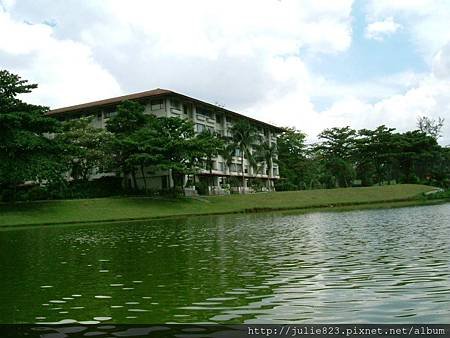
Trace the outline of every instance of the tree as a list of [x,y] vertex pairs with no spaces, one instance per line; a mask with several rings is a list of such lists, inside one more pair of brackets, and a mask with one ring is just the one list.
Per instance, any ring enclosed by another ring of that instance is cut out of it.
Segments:
[[185,120],[177,117],[162,117],[157,119],[157,126],[158,134],[157,145],[161,152],[161,160],[159,167],[164,170],[169,170],[173,178],[175,188],[182,185],[184,175],[194,173],[198,170],[201,159],[205,157],[205,152],[201,149],[201,145],[196,138],[192,121]]
[[113,133],[114,137],[111,143],[111,152],[113,157],[113,161],[116,166],[120,168],[125,182],[124,186],[131,188],[126,179],[130,173],[133,181],[134,189],[137,189],[136,168],[134,161],[131,159],[137,151],[137,145],[131,134],[133,134],[147,123],[148,116],[144,115],[145,108],[138,102],[125,100],[118,105],[116,113],[111,117],[107,123],[106,128],[109,132]]
[[112,134],[106,130],[92,126],[92,118],[87,118],[83,118],[70,120],[63,123],[61,132],[57,134],[54,140],[63,146],[63,155],[70,167],[70,175],[75,180],[88,181],[89,177],[96,171],[101,172],[103,168],[110,166],[107,146],[109,145],[112,139]]
[[224,137],[223,141],[223,145],[221,149],[219,151],[219,155],[223,158],[226,168],[229,169],[229,168],[232,163],[233,157],[235,150],[235,146],[230,139]]
[[306,154],[307,154],[307,149],[305,141],[306,135],[302,132],[293,128],[284,128],[284,131],[279,135],[277,140],[278,156],[278,163],[280,172],[281,180],[278,184],[277,189],[284,190],[295,190],[307,186],[305,185],[306,179],[306,171],[308,170]]
[[246,156],[250,163],[252,155],[251,150],[253,144],[256,143],[259,139],[256,129],[246,120],[239,120],[231,127],[232,141],[240,151],[241,159],[242,186],[245,188],[246,186],[244,162]]
[[163,159],[163,147],[160,145],[158,120],[154,115],[149,115],[146,125],[145,125],[137,130],[128,137],[129,142],[134,146],[126,163],[127,167],[139,168],[140,170],[144,185],[144,190],[148,192],[148,188],[145,170],[155,171],[159,170],[159,165]]
[[397,135],[398,141],[398,148],[399,150],[397,155],[399,166],[399,181],[406,183],[418,183],[424,180],[427,176],[431,176],[433,165],[436,161],[440,148],[435,138],[418,130],[410,131]]
[[270,182],[270,176],[272,172],[274,159],[276,156],[278,152],[276,144],[273,144],[268,141],[265,142],[261,143],[258,148],[258,151],[259,155],[265,164],[268,171],[267,176],[267,189],[268,187],[269,191],[273,189],[272,188]]
[[52,141],[49,135],[57,132],[59,125],[58,121],[46,115],[48,108],[42,106],[25,103],[16,97],[20,94],[30,93],[33,89],[37,88],[37,84],[28,84],[28,80],[22,80],[19,76],[1,69],[0,76],[0,188],[11,188],[14,201],[18,185],[26,181],[31,181],[39,183],[49,183],[62,180],[63,165],[60,160],[60,149],[56,143]]
[[442,137],[441,132],[444,125],[445,120],[439,116],[438,120],[433,119],[426,116],[419,116],[417,120],[417,126],[420,131],[425,134],[430,136],[436,140],[441,137]]
[[321,144],[317,146],[317,150],[321,153],[326,169],[329,175],[327,179],[327,185],[330,187],[335,186],[334,179],[338,185],[348,187],[355,177],[355,173],[352,160],[354,155],[356,131],[347,126],[343,128],[336,128],[326,129],[318,135],[319,139],[323,140]]
[[394,133],[395,129],[382,125],[373,130],[363,129],[358,131],[359,138],[355,140],[355,158],[357,174],[362,181],[362,185],[372,185],[374,180],[379,184],[386,180],[389,182],[392,178],[393,170],[396,163],[396,151],[397,153],[396,137]]
[[204,158],[201,159],[206,165],[207,170],[209,170],[211,179],[212,177],[212,172],[214,159],[220,153],[224,146],[224,140],[208,130],[206,130],[201,133],[197,135],[196,140],[198,143],[198,149],[204,153]]
[[145,125],[148,117],[144,113],[145,107],[139,103],[135,101],[125,100],[117,106],[117,110],[115,114],[110,118],[107,124],[107,130],[115,134],[122,135],[129,135]]

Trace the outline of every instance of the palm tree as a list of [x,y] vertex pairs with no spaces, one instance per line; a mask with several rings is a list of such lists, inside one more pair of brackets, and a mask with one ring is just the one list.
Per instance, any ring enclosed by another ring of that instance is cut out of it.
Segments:
[[251,125],[248,121],[244,120],[240,120],[231,127],[232,140],[236,147],[240,150],[241,154],[241,159],[242,185],[244,189],[246,186],[245,177],[244,160],[246,156],[249,160],[249,163],[252,156],[251,151],[251,146],[258,141],[259,138],[255,127]]
[[203,160],[206,164],[206,168],[208,169],[210,174],[209,179],[210,180],[209,185],[212,186],[214,185],[212,179],[212,172],[213,168],[214,158],[220,153],[224,146],[224,140],[209,130],[205,130],[196,137],[199,142],[200,147],[204,156]]
[[277,149],[276,144],[271,144],[270,141],[266,141],[259,146],[259,150],[261,159],[266,163],[268,171],[267,178],[267,186],[270,192],[271,189],[270,180],[270,175],[272,172],[273,164],[273,160],[277,153]]
[[224,163],[227,169],[229,169],[230,165],[231,165],[235,148],[235,145],[228,140],[224,139],[223,146],[219,153],[223,159],[224,161]]

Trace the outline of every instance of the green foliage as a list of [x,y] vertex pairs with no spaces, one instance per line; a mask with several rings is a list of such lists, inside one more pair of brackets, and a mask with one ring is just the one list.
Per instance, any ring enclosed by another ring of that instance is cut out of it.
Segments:
[[264,163],[260,166],[260,170],[264,168],[264,164],[267,167],[269,174],[267,177],[267,181],[266,185],[268,189],[271,189],[270,180],[270,173],[272,173],[273,166],[274,160],[278,154],[277,145],[266,141],[259,145],[256,149],[256,156],[254,156],[254,166],[255,172],[260,172],[258,167],[258,163]]
[[278,161],[280,173],[282,179],[276,183],[276,190],[297,190],[304,189],[305,184],[303,183],[307,181],[307,174],[309,167],[307,164],[307,148],[305,143],[306,135],[300,131],[293,128],[286,128],[277,140],[278,154]]
[[246,157],[250,164],[254,161],[251,150],[253,144],[258,143],[259,139],[258,134],[256,128],[252,125],[246,120],[238,120],[231,128],[232,140],[233,144],[240,150],[241,154],[241,160],[242,172],[241,170],[242,178],[242,186],[245,186],[245,175],[244,160]]
[[208,130],[205,130],[196,137],[198,149],[201,149],[205,156],[203,160],[205,163],[207,168],[210,172],[212,171],[214,158],[221,152],[225,145],[225,141],[219,137],[215,134]]
[[212,162],[212,158],[216,156],[222,146],[222,142],[216,136],[205,134],[195,135],[192,122],[175,117],[157,117],[153,115],[144,115],[144,109],[139,103],[126,101],[118,106],[117,113],[108,123],[107,129],[112,132],[114,137],[110,151],[116,168],[120,168],[125,179],[130,174],[133,180],[133,186],[136,190],[137,185],[136,174],[140,171],[144,186],[144,191],[148,190],[145,171],[149,170],[155,172],[164,171],[171,172],[176,187],[181,187],[184,175],[197,172],[200,165],[206,161]]
[[5,70],[0,70],[0,188],[11,189],[13,196],[19,185],[27,181],[32,181],[45,183],[61,181],[64,168],[59,155],[61,150],[58,144],[50,139],[48,135],[57,132],[59,126],[58,121],[45,115],[49,108],[46,107],[28,104],[18,99],[16,95],[27,93],[38,86],[34,84],[28,84],[26,80],[22,80],[19,76],[12,74]]
[[68,162],[70,175],[73,179],[87,181],[94,172],[102,172],[104,168],[110,167],[110,158],[108,155],[108,147],[112,141],[112,134],[104,129],[92,127],[92,118],[81,118],[67,121],[62,124],[62,131],[56,135],[54,141],[59,142],[62,147],[63,151],[61,155],[65,157],[65,162]]
[[352,161],[355,150],[355,140],[357,132],[349,127],[348,126],[343,128],[336,128],[326,129],[317,136],[321,139],[322,143],[317,146],[316,150],[320,155],[325,170],[322,181],[329,189],[337,186],[342,187],[348,187],[352,185],[352,182],[355,177],[355,172]]
[[291,129],[287,129],[279,138],[278,142],[280,171],[283,178],[277,184],[277,190],[283,190],[312,188],[324,186],[330,188],[352,186],[356,181],[364,186],[388,184],[392,182],[407,183],[421,183],[447,188],[450,181],[450,150],[438,145],[435,137],[418,130],[401,133],[396,133],[394,129],[383,125],[373,130],[363,129],[357,132],[348,127],[342,128],[334,128],[325,130],[318,136],[323,142],[313,147],[309,148],[304,145],[302,134]]
[[123,134],[127,135],[132,133],[145,125],[146,121],[146,117],[144,114],[144,107],[138,102],[126,100],[117,106],[117,110],[115,114],[109,119],[107,126],[107,130],[117,135],[121,135]]
[[[48,108],[23,102],[16,96],[31,92],[36,86],[2,69],[0,73],[0,187],[2,198],[7,201],[40,199],[89,197],[103,195],[96,187],[99,182],[91,183],[92,173],[119,171],[126,185],[130,176],[136,190],[138,174],[142,178],[144,186],[143,193],[151,193],[146,180],[147,172],[171,174],[175,187],[170,193],[176,195],[182,192],[183,175],[197,174],[202,167],[212,172],[214,159],[220,154],[228,168],[232,162],[235,149],[239,149],[241,154],[242,178],[233,177],[228,180],[232,186],[246,186],[244,159],[248,160],[255,173],[260,173],[265,167],[271,171],[274,163],[278,163],[282,179],[276,183],[278,190],[349,187],[355,184],[366,186],[388,184],[392,182],[419,183],[450,188],[450,149],[440,146],[436,141],[441,135],[444,120],[440,118],[436,121],[425,117],[418,118],[418,130],[399,133],[383,125],[373,130],[364,129],[357,131],[348,127],[326,129],[318,135],[320,143],[310,146],[305,145],[305,134],[292,128],[286,128],[278,139],[277,145],[267,142],[262,143],[255,127],[246,120],[238,120],[231,129],[232,138],[222,138],[208,131],[196,135],[191,121],[172,117],[159,117],[144,113],[144,107],[136,101],[125,101],[118,105],[107,124],[107,129],[94,128],[87,117],[61,123],[47,115]],[[261,189],[262,180],[250,180],[255,189]],[[113,193],[108,187],[103,187],[106,195]]]

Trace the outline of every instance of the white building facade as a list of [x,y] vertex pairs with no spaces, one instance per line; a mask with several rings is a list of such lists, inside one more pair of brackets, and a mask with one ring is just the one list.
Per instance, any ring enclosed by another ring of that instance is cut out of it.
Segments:
[[[93,125],[99,128],[105,128],[108,120],[115,112],[117,105],[126,100],[132,100],[140,102],[145,108],[145,113],[154,115],[158,117],[176,117],[193,121],[195,132],[200,133],[205,130],[210,130],[218,135],[231,137],[231,128],[235,122],[241,119],[245,119],[254,126],[258,133],[261,141],[276,145],[277,135],[283,130],[273,125],[247,117],[241,114],[166,89],[157,89],[133,94],[67,107],[51,110],[48,114],[62,120],[78,118],[85,116],[93,116]],[[244,156],[244,172],[245,182],[244,186],[237,187],[238,178],[242,183],[242,171],[241,154],[237,148],[229,166],[221,156],[217,156],[214,160],[211,172],[205,168],[192,178],[186,177],[184,184],[187,192],[194,191],[196,182],[209,182],[209,194],[223,194],[234,190],[240,192],[252,190],[251,183],[258,179],[265,184],[267,189],[272,189],[274,181],[280,178],[275,154],[271,165],[263,163],[256,171]],[[169,171],[156,173],[148,172],[146,176],[147,185],[156,190],[171,188],[174,184]],[[137,176],[138,188],[143,184],[142,176]]]

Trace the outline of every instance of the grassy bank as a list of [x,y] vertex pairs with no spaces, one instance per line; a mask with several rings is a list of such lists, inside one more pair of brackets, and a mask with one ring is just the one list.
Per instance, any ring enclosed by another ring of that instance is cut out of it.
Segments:
[[195,199],[187,198],[183,199],[169,200],[150,198],[110,198],[35,202],[12,205],[0,204],[0,226],[72,223],[147,219],[186,215],[219,214],[245,212],[253,212],[298,209],[320,209],[349,207],[353,208],[368,207],[375,205],[388,207],[397,203],[410,204],[421,203],[420,194],[434,189],[432,187],[419,185],[393,185],[391,186],[340,189],[285,192],[280,192],[240,195],[205,197]]

